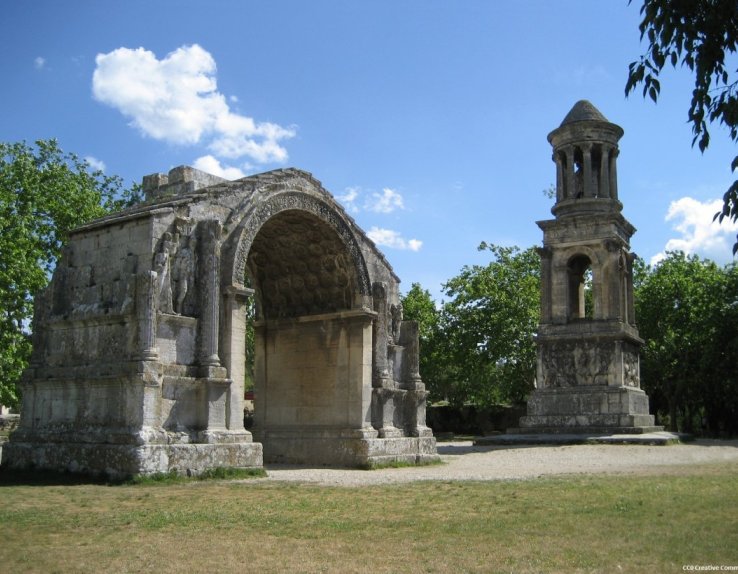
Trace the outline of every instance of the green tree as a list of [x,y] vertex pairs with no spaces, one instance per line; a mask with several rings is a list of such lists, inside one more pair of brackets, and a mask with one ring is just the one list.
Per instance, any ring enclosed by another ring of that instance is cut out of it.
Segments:
[[47,285],[69,231],[87,221],[136,201],[138,197],[138,189],[123,190],[121,178],[106,176],[101,171],[92,171],[88,163],[73,154],[63,153],[55,140],[37,141],[33,147],[24,143],[0,143],[0,403],[12,406],[17,404],[16,384],[30,356],[30,341],[29,334],[34,295]]
[[720,301],[713,308],[713,323],[710,330],[711,344],[704,349],[703,366],[705,379],[708,383],[704,388],[701,397],[704,405],[706,426],[708,434],[734,436],[738,435],[738,372],[735,366],[738,362],[738,266],[733,264],[723,268],[720,289],[717,295]]
[[735,270],[722,269],[713,262],[679,252],[673,252],[653,268],[649,268],[639,282],[636,293],[636,313],[640,334],[646,342],[641,354],[642,387],[650,395],[653,411],[661,415],[668,414],[670,430],[699,431],[704,419],[713,432],[735,432],[737,386],[734,366],[738,357],[738,339],[735,321],[738,317],[738,281]]
[[533,338],[539,322],[540,294],[539,256],[533,247],[522,251],[517,247],[504,247],[482,243],[478,250],[490,252],[493,260],[486,266],[464,266],[459,275],[449,280],[444,286],[445,292],[451,299],[443,306],[441,322],[443,333],[444,356],[448,357],[452,364],[453,387],[448,398],[454,403],[469,402],[482,406],[504,403],[522,403],[532,388],[535,374],[536,354]]
[[[640,25],[641,39],[648,38],[649,47],[639,60],[629,64],[629,75],[625,89],[626,96],[641,84],[644,97],[650,97],[655,103],[658,99],[661,87],[658,77],[667,63],[673,67],[684,66],[694,73],[695,82],[688,113],[694,136],[692,144],[696,143],[702,152],[710,145],[708,122],[726,126],[733,141],[738,142],[738,80],[730,74],[733,70],[726,67],[726,55],[735,54],[738,46],[738,2],[734,0],[644,0],[640,11],[642,18]],[[726,218],[738,221],[738,180],[735,180],[723,196],[723,209],[714,216],[721,221]],[[732,171],[738,170],[738,155],[731,164]],[[738,240],[733,247],[733,254],[738,253]]]

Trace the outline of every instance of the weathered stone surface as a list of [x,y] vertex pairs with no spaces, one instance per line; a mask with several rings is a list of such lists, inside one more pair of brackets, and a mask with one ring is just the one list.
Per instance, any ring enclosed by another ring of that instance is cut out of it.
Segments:
[[629,240],[636,229],[621,215],[622,205],[618,199],[616,165],[622,128],[610,122],[589,102],[581,101],[576,104],[559,127],[548,136],[557,170],[556,202],[552,209],[556,219],[538,222],[544,233],[543,247],[539,251],[541,258],[541,317],[537,339],[538,353],[536,387],[528,401],[527,415],[520,419],[520,428],[510,430],[517,433],[642,432],[654,429],[654,417],[649,414],[648,397],[640,388],[639,349],[642,344],[636,327],[633,300],[633,256],[629,251]]
[[[419,460],[435,456],[435,442],[425,423],[425,389],[417,370],[417,328],[402,320],[397,277],[381,253],[312,175],[295,169],[279,170],[230,182],[185,166],[143,179],[147,203],[95,221],[73,232],[48,288],[36,298],[33,355],[23,382],[21,426],[5,447],[3,464],[122,475],[171,471],[197,473],[215,466],[262,466],[262,459],[362,466],[387,457]],[[246,314],[250,296],[257,302],[255,433],[261,444],[243,427]],[[382,374],[380,388],[375,385],[378,369]]]

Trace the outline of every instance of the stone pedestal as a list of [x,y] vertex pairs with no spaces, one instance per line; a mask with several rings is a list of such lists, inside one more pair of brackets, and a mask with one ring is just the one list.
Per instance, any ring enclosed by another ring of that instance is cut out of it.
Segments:
[[654,427],[654,417],[649,414],[648,397],[642,390],[630,387],[582,386],[584,387],[540,389],[535,390],[528,401],[527,415],[520,419],[520,428],[508,429],[508,432],[529,434],[534,433],[580,433],[637,434],[662,430],[662,427]]

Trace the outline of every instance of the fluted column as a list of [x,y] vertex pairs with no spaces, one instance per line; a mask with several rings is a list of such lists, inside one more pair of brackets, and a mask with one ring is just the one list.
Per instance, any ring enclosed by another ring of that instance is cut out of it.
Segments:
[[140,358],[145,361],[157,360],[159,356],[159,352],[156,343],[156,328],[157,275],[156,271],[146,271],[138,275],[137,280],[138,314]]
[[201,315],[200,322],[200,365],[208,367],[217,367],[221,365],[218,355],[219,309],[220,289],[220,248],[221,224],[216,220],[210,220],[202,223],[203,227],[201,244],[204,266],[204,274]]

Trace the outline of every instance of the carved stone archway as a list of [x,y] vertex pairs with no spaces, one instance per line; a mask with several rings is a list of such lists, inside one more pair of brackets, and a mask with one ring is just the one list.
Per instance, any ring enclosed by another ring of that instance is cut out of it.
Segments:
[[[195,473],[218,466],[259,468],[263,460],[262,441],[267,459],[319,464],[364,465],[393,461],[418,462],[436,458],[435,441],[425,423],[425,390],[417,370],[417,325],[401,320],[397,278],[381,253],[315,178],[299,169],[279,170],[231,182],[185,167],[144,178],[146,203],[75,230],[46,291],[36,299],[33,358],[24,378],[21,425],[4,451],[4,464],[121,475],[173,471]],[[243,426],[246,307],[251,296],[257,300],[257,442]]]

